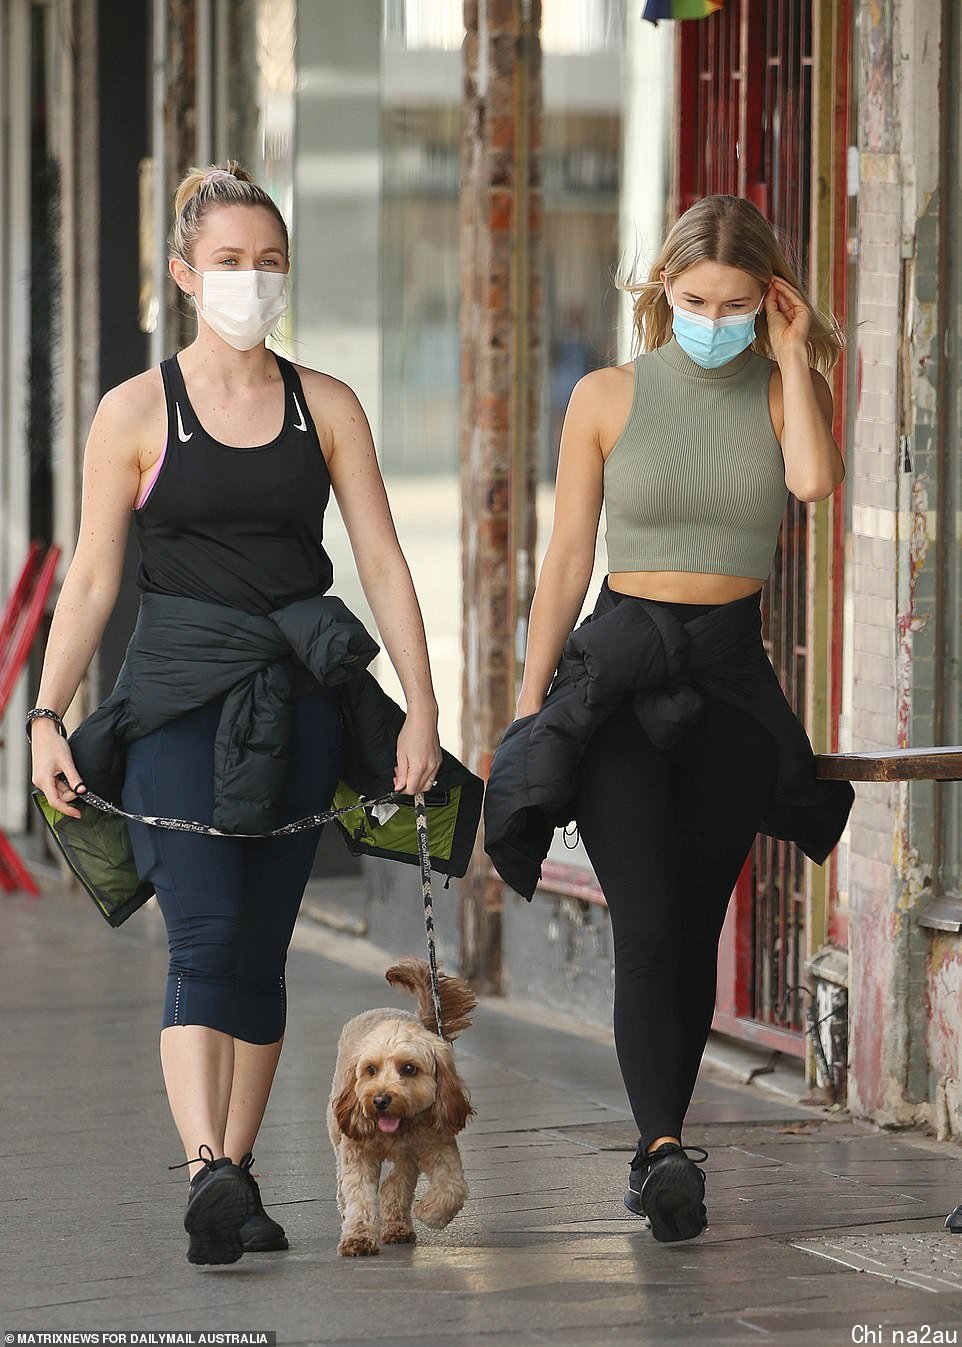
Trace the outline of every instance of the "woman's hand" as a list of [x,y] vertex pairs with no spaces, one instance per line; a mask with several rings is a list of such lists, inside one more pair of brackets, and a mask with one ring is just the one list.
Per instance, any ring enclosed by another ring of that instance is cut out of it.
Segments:
[[403,794],[410,795],[428,791],[435,782],[442,758],[437,728],[437,712],[426,710],[409,710],[397,740],[397,761],[394,777],[394,789]]
[[81,781],[67,741],[49,718],[37,718],[32,721],[31,736],[33,767],[32,780],[34,785],[42,790],[48,802],[63,814],[79,819],[81,815],[79,810],[68,802],[75,799],[87,789]]
[[799,292],[783,279],[776,276],[772,281],[766,294],[764,305],[770,342],[775,360],[780,363],[788,356],[800,351],[807,356],[807,344],[810,327],[810,311]]

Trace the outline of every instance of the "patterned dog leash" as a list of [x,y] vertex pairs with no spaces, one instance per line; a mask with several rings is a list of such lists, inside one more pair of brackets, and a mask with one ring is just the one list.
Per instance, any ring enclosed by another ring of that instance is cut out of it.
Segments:
[[102,812],[155,827],[210,836],[250,839],[260,839],[292,835],[309,829],[318,827],[343,815],[356,812],[358,808],[368,808],[376,813],[377,808],[395,802],[399,792],[392,792],[368,801],[362,797],[355,804],[317,814],[306,816],[291,823],[263,833],[226,832],[215,827],[190,820],[157,816],[149,816],[127,811],[100,797],[92,791],[85,790],[83,794],[75,797],[75,802],[90,805]]
[[[362,808],[371,810],[377,818],[377,809],[394,804],[400,793],[393,791],[371,800],[361,798],[356,804],[305,817],[265,833],[227,833],[214,827],[183,819],[148,816],[126,811],[87,790],[83,795],[76,797],[81,803],[88,804],[102,812],[161,828],[210,836],[255,839],[287,836],[316,827]],[[426,804],[424,794],[420,792],[413,795],[419,867],[424,908],[425,927],[433,1006],[438,1036],[444,1039],[434,929],[432,887]]]
[[438,1037],[444,1038],[435,945],[430,863],[429,858],[427,814],[423,792],[414,795],[415,817],[424,910],[424,915],[432,998]]

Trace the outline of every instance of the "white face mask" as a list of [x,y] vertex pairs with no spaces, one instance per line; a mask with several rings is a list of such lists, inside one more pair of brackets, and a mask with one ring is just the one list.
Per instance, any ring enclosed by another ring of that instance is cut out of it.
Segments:
[[272,330],[287,308],[287,274],[270,270],[212,270],[200,272],[185,262],[190,269],[203,278],[203,306],[194,295],[195,305],[204,320],[219,336],[236,350],[245,351],[257,346]]

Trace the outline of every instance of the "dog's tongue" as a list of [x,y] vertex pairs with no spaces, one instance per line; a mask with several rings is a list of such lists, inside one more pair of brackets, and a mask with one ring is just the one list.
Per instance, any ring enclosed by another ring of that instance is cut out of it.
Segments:
[[400,1118],[395,1116],[386,1116],[382,1114],[378,1118],[378,1127],[382,1132],[391,1133],[395,1132],[399,1128]]

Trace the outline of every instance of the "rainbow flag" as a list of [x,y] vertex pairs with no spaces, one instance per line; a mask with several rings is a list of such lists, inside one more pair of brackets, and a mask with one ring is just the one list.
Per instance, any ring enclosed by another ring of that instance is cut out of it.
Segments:
[[673,20],[700,19],[721,10],[725,0],[648,0],[642,18],[656,24],[661,19]]

